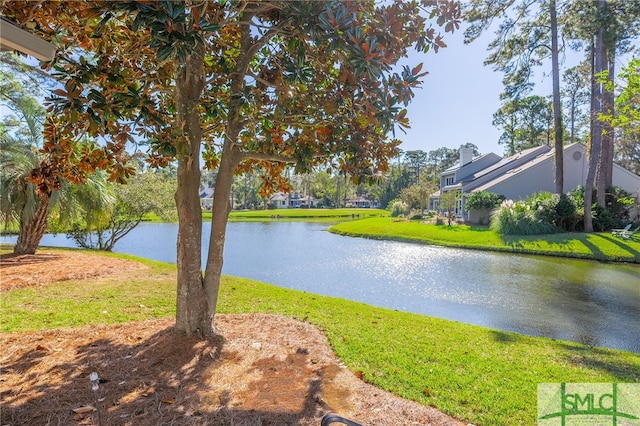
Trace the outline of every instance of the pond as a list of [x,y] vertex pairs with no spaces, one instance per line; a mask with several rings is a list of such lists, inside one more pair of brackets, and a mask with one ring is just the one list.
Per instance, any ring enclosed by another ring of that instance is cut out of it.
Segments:
[[[250,278],[289,288],[362,302],[377,306],[422,314],[510,331],[632,351],[640,353],[640,266],[599,262],[465,250],[397,242],[372,240],[339,236],[326,232],[327,224],[300,222],[231,222],[228,227],[223,274]],[[114,251],[175,263],[177,224],[142,224],[116,245]],[[75,246],[63,236],[46,235],[41,245]],[[204,223],[203,241],[208,239],[210,223]],[[2,237],[1,242],[13,242],[16,238]]]

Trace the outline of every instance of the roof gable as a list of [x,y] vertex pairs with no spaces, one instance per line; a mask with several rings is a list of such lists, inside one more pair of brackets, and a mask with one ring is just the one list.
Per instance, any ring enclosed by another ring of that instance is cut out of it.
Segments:
[[509,157],[504,158],[488,167],[463,177],[459,180],[463,183],[463,191],[468,192],[474,190],[480,186],[484,186],[488,182],[513,172],[513,171],[525,166],[536,159],[546,156],[553,152],[551,148],[547,145],[543,145],[528,149]]

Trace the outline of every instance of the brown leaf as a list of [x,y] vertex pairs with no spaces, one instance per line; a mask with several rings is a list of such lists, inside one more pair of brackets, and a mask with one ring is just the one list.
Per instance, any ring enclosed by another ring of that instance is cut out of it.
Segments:
[[165,398],[161,400],[163,401],[161,402],[168,404],[172,404],[176,402],[175,398]]
[[431,393],[429,389],[425,387],[423,390],[423,394],[428,397],[432,396],[431,395]]
[[61,89],[56,89],[51,92],[59,96],[63,97],[67,97],[67,92]]
[[354,373],[357,378],[363,380],[364,380],[365,376],[363,371],[359,370]]

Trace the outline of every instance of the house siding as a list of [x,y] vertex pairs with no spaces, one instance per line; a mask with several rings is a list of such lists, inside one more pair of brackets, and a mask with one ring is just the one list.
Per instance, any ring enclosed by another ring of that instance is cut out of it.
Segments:
[[619,165],[614,163],[613,172],[613,179],[614,185],[618,186],[628,192],[632,194],[632,196],[636,198],[636,204],[640,199],[640,177],[629,171],[625,169]]
[[544,161],[532,167],[522,170],[517,169],[507,174],[509,178],[487,188],[486,190],[503,195],[508,199],[519,200],[523,200],[534,193],[544,191],[553,192],[555,188],[553,176],[554,172],[552,162],[548,161]]
[[[442,180],[441,191],[446,191],[450,189],[462,189],[464,195],[479,191],[489,191],[503,195],[508,199],[523,200],[537,192],[555,192],[555,182],[554,177],[555,171],[553,150],[547,146],[540,146],[522,152],[513,157],[502,160],[493,154],[501,163],[495,162],[487,166],[486,172],[475,167],[473,172],[466,173],[466,177],[458,181],[457,176],[466,169],[470,171],[466,166],[457,170],[453,168],[442,173]],[[585,146],[577,143],[564,147],[564,191],[566,192],[585,185],[588,168],[588,158]],[[632,194],[636,199],[640,199],[640,177],[614,163],[613,174],[613,184]],[[430,200],[430,208],[437,209],[440,196],[439,192],[431,195]],[[479,212],[464,212],[466,219],[476,223],[480,217]],[[445,186],[445,177],[456,173],[456,179],[451,185]],[[475,161],[467,166],[477,165]],[[466,199],[463,194],[463,204]]]

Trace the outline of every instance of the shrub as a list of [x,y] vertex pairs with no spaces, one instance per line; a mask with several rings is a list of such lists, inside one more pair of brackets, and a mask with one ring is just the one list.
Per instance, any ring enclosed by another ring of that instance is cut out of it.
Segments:
[[406,214],[407,209],[408,209],[406,204],[403,201],[397,200],[391,205],[391,217],[395,217]]
[[425,215],[427,219],[431,219],[436,216],[437,212],[433,210],[428,210]]
[[548,216],[544,205],[539,205],[540,210],[532,208],[531,204],[523,202],[515,202],[512,200],[504,200],[494,214],[491,221],[491,228],[497,232],[504,235],[539,235],[543,234],[556,233],[559,229],[553,224],[540,218]]
[[599,232],[606,231],[616,227],[619,222],[614,216],[613,212],[610,210],[597,205],[594,205],[592,212],[592,220],[594,231]]
[[470,194],[466,199],[465,204],[466,211],[475,210],[479,211],[479,223],[484,224],[489,218],[490,211],[499,206],[501,202],[505,200],[505,196],[488,191],[478,191]]
[[[594,231],[605,231],[616,227],[620,227],[624,226],[630,222],[630,213],[633,207],[634,200],[629,193],[618,187],[612,187],[607,189],[605,199],[607,208],[603,208],[599,206],[594,202],[592,210]],[[570,231],[577,230],[582,230],[584,215],[584,188],[580,186],[568,193],[567,197],[572,200],[575,208],[575,212],[573,216],[567,216],[563,228]],[[595,190],[592,198],[595,200]]]
[[539,193],[535,193],[527,199],[527,203],[530,207],[531,212],[534,219],[551,224],[555,224],[557,220],[556,206],[557,206],[559,197],[555,194],[547,192],[541,192]]
[[559,197],[556,206],[556,219],[555,224],[566,231],[574,231],[577,223],[580,219],[577,206],[574,198],[570,195],[562,193]]
[[631,194],[624,190],[618,187],[611,187],[606,189],[606,205],[611,214],[613,221],[612,226],[603,230],[608,230],[615,227],[622,227],[629,223],[630,219],[630,213],[636,200],[631,195]]
[[397,202],[402,202],[402,199],[400,198],[395,198],[391,200],[387,203],[386,210],[387,210],[391,212],[393,209],[393,205]]
[[481,209],[485,208],[490,209],[494,208],[500,205],[501,202],[505,200],[505,196],[488,191],[480,191],[472,193],[466,198],[465,205],[470,209]]
[[[502,203],[499,209],[492,218],[491,227],[500,233],[507,235],[536,235],[556,232],[560,229],[568,231],[579,231],[583,229],[584,213],[584,187],[578,187],[566,194],[559,195],[543,192],[534,194],[524,202],[516,202],[509,200]],[[594,203],[592,211],[594,230],[600,232],[623,226],[630,222],[630,211],[634,201],[625,190],[615,187],[607,190],[606,199],[607,207],[603,208]]]

